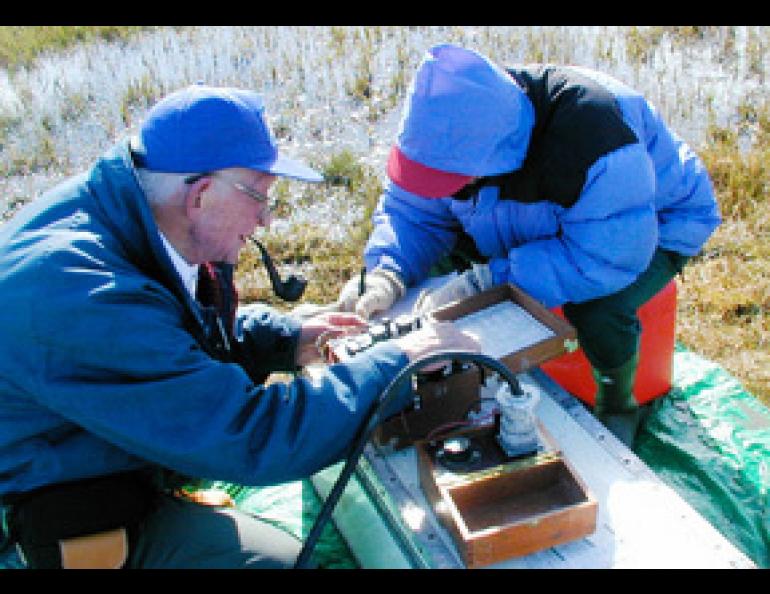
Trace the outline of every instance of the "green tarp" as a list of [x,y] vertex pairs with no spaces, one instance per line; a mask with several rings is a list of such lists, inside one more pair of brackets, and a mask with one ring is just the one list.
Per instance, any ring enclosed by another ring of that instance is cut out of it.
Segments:
[[[760,567],[770,569],[770,410],[749,394],[722,368],[677,345],[674,357],[674,387],[668,395],[655,401],[637,442],[636,452],[656,473]],[[303,480],[267,488],[249,488],[216,482],[205,485],[225,490],[231,494],[239,507],[266,519],[302,539],[306,537],[320,509],[321,504],[310,482]],[[315,559],[322,568],[355,568],[357,563],[336,529],[329,522],[315,549]],[[0,568],[22,566],[11,548],[0,554]]]
[[[301,480],[271,487],[247,488],[225,483],[210,483],[211,487],[223,489],[231,495],[238,507],[272,523],[304,541],[311,529],[320,511],[322,503],[309,480]],[[356,561],[331,520],[324,529],[314,549],[314,560],[321,568],[357,568]]]
[[679,493],[685,500],[760,567],[770,568],[770,410],[743,389],[741,385],[721,367],[677,345],[674,357],[673,389],[666,397],[656,400],[652,405],[653,409],[638,438],[635,451],[660,478]]

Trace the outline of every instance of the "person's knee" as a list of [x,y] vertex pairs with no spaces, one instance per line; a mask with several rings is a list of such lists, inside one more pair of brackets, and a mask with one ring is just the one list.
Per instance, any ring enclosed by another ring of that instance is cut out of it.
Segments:
[[580,345],[593,367],[602,369],[613,368],[624,363],[637,352],[641,330],[641,324],[635,311],[617,300],[607,299],[601,299],[577,304],[565,304],[563,308],[565,317],[576,328]]
[[292,567],[300,551],[301,541],[285,531],[265,521],[237,509],[205,506],[168,497],[144,523],[129,561],[131,567],[152,568],[284,568]]

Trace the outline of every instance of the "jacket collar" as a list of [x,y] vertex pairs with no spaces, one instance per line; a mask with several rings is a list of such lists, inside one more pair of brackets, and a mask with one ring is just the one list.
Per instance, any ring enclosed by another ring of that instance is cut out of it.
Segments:
[[125,250],[129,260],[146,274],[162,283],[175,294],[182,303],[200,320],[199,308],[194,296],[190,294],[169,253],[165,247],[160,232],[145,194],[139,182],[128,137],[114,145],[93,167],[87,182],[107,223]]

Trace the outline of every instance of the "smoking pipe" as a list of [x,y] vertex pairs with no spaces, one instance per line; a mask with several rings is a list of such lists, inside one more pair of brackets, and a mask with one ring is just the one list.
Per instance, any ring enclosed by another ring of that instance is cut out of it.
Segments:
[[307,284],[307,280],[301,276],[291,275],[285,280],[281,279],[269,254],[261,242],[252,237],[248,238],[260,249],[262,260],[266,268],[274,293],[280,298],[286,301],[293,302],[299,300],[303,294]]

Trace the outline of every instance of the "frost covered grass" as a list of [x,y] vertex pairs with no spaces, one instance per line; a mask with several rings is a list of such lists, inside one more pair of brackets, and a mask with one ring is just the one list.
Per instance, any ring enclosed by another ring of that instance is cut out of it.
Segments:
[[[360,251],[369,229],[368,216],[376,202],[384,179],[384,161],[396,131],[405,90],[425,50],[434,43],[453,42],[477,49],[502,64],[541,62],[577,64],[602,70],[643,91],[670,123],[703,157],[713,177],[726,220],[679,282],[678,340],[728,368],[754,393],[770,405],[770,209],[767,196],[770,177],[770,109],[768,105],[768,28],[751,26],[733,27],[328,27],[191,27],[104,31],[79,27],[29,28],[22,32],[34,47],[29,54],[17,31],[14,43],[3,45],[11,28],[0,26],[0,209],[5,215],[64,177],[84,169],[116,139],[133,131],[147,107],[166,92],[193,82],[252,87],[264,93],[270,124],[287,152],[311,162],[331,180],[321,187],[279,181],[275,190],[280,203],[275,224],[263,237],[271,252],[286,269],[299,268],[311,278],[306,301],[333,300],[342,283],[360,268]],[[274,302],[257,253],[245,251],[239,264],[238,281],[242,299]]]

